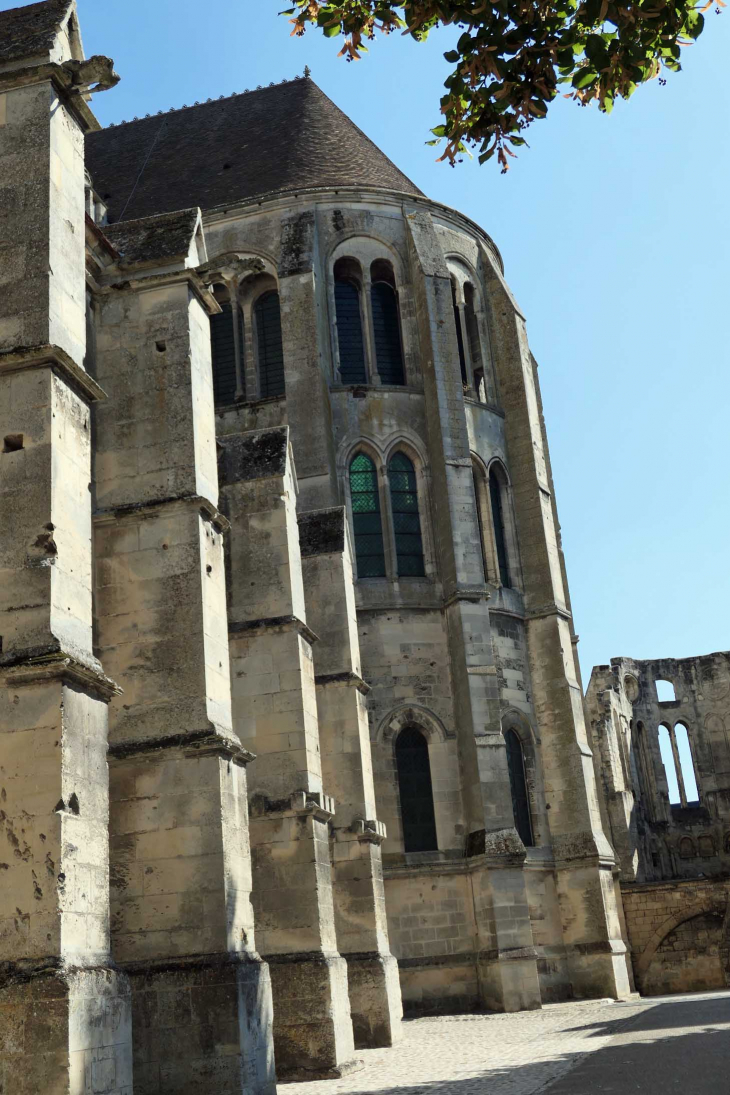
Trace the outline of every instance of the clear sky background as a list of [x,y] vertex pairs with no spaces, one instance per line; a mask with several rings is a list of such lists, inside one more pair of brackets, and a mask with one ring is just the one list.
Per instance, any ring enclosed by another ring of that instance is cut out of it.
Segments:
[[[535,124],[509,174],[502,176],[495,165],[466,162],[456,169],[435,162],[436,151],[424,144],[436,123],[450,33],[436,33],[424,46],[396,36],[373,44],[368,58],[354,65],[338,58],[335,44],[310,31],[302,40],[291,38],[278,0],[78,0],[86,52],[111,55],[123,79],[117,88],[94,98],[95,109],[103,125],[293,77],[308,64],[317,83],[430,197],[460,209],[491,233],[504,257],[507,279],[526,314],[532,349],[538,361],[583,671],[614,656],[681,657],[730,648],[730,618],[728,468],[730,464],[730,357],[728,329],[730,270],[730,82],[730,7],[720,16],[707,12],[708,26],[698,43],[685,51],[683,73],[641,89],[608,117],[561,99],[546,120]],[[17,0],[0,0],[0,11],[17,5]]]

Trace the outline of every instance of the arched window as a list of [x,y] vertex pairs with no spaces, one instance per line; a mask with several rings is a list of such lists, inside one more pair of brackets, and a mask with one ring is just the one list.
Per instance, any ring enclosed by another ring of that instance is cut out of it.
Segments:
[[676,700],[676,695],[674,686],[671,681],[663,679],[659,679],[655,681],[658,702],[672,702]]
[[419,513],[416,474],[412,463],[404,453],[398,452],[390,460],[388,468],[398,576],[425,576],[422,539]]
[[493,529],[499,574],[500,580],[503,586],[507,587],[511,585],[505,529],[502,484],[496,470],[492,468],[489,474],[489,489]]
[[670,804],[677,805],[681,804],[681,798],[670,729],[665,725],[660,725],[658,731],[659,748],[666,775]]
[[678,759],[685,804],[695,805],[699,803],[700,796],[696,779],[692,754],[689,738],[688,730],[685,724],[680,722],[674,726],[674,734]]
[[478,400],[484,403],[488,401],[479,327],[476,311],[474,286],[467,282],[464,286],[465,304],[464,315],[466,330],[473,373],[473,384]]
[[431,774],[427,740],[416,727],[406,727],[399,733],[395,746],[404,846],[406,852],[424,852],[438,849]]
[[398,303],[393,273],[389,263],[383,260],[375,260],[371,267],[371,301],[375,355],[378,373],[383,384],[394,385],[403,385],[405,381]]
[[254,312],[257,346],[257,360],[259,375],[259,389],[261,399],[285,394],[284,364],[279,294],[273,289],[262,294],[255,303]]
[[361,276],[358,264],[352,259],[345,258],[337,261],[334,270],[334,286],[339,356],[339,366],[340,378],[343,384],[363,384],[367,382],[361,308]]
[[523,747],[519,736],[515,730],[509,728],[504,734],[505,739],[515,827],[522,841],[525,846],[533,846],[534,842],[533,838],[524,761]]
[[[238,387],[236,364],[236,332],[234,328],[234,319],[232,306],[228,289],[222,285],[216,285],[213,289],[214,295],[223,311],[210,317],[212,362],[214,395],[215,404],[228,404],[234,401]],[[236,308],[239,338],[238,352],[242,353],[243,341],[243,327],[240,309]]]
[[468,377],[466,357],[459,305],[457,299],[457,290],[456,283],[452,278],[452,298],[454,318],[455,325],[462,383],[464,386],[468,386]]
[[355,456],[350,465],[350,486],[357,571],[358,578],[375,577],[382,577],[386,575],[385,557],[379,494],[376,468],[372,460],[363,452]]

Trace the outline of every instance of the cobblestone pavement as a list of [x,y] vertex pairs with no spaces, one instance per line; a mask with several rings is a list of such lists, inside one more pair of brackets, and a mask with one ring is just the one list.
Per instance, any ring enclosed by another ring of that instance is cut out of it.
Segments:
[[[662,1041],[672,1035],[688,1033],[687,1027],[701,1027],[706,1036],[708,1016],[717,1024],[719,1013],[730,1023],[730,994],[666,998],[618,1003],[606,1000],[545,1006],[540,1012],[425,1018],[404,1023],[404,1041],[393,1049],[357,1051],[365,1067],[343,1079],[280,1085],[280,1095],[490,1095],[532,1095],[545,1091],[580,1066],[593,1065],[585,1083],[557,1085],[560,1091],[590,1095],[597,1091],[616,1092],[655,1091],[660,1095],[675,1089],[671,1084],[640,1086],[627,1077],[604,1087],[600,1081],[600,1050],[608,1051],[607,1070],[611,1074],[617,1053],[625,1055],[626,1044],[643,1043],[642,1071],[651,1077],[652,1065],[646,1056],[647,1045],[654,1045],[654,1054],[663,1055]],[[709,1011],[696,1007],[699,1001],[709,1001]],[[730,1088],[723,1087],[711,1090],[726,1093]]]

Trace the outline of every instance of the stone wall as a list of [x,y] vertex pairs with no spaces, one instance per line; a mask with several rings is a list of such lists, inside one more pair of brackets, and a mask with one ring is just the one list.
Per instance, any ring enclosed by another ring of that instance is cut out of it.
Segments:
[[621,890],[637,988],[644,995],[653,995],[726,989],[730,983],[730,936],[727,929],[730,916],[730,883],[727,879],[624,884]]

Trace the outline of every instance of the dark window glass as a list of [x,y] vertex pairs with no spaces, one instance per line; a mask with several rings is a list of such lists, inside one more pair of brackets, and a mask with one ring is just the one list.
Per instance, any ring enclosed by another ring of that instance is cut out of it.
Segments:
[[468,379],[464,343],[460,313],[457,301],[455,282],[452,282],[452,295],[454,318],[456,329],[457,341],[462,382],[464,386],[468,386]]
[[335,296],[340,369],[340,377],[343,384],[363,384],[367,382],[360,303],[360,290],[353,281],[339,278],[335,282]]
[[283,395],[285,391],[284,365],[279,295],[275,290],[264,293],[255,303],[254,313],[257,338],[260,397],[265,398]]
[[503,510],[502,491],[501,485],[497,475],[493,469],[489,476],[489,486],[493,525],[500,580],[503,586],[510,587],[510,582]]
[[[464,315],[472,367],[476,369],[482,365],[481,342],[474,300],[474,289],[468,282],[465,286],[465,304]],[[475,388],[477,387],[475,378]]]
[[[214,397],[215,404],[233,403],[236,391],[236,369],[232,306],[230,302],[221,302],[222,312],[210,317]],[[239,309],[238,316],[241,349],[243,346],[243,331],[242,318]]]
[[400,732],[396,741],[396,759],[405,852],[419,852],[437,850],[437,842],[432,783],[427,740],[417,728],[407,727]]
[[391,460],[388,468],[391,496],[391,502],[397,561],[397,572],[399,576],[424,576],[425,572],[416,480],[413,464],[403,453],[396,453]]
[[375,351],[378,373],[383,384],[400,385],[405,383],[404,369],[400,331],[397,297],[393,287],[384,282],[374,282],[371,287],[371,296]]
[[386,575],[384,547],[377,475],[373,462],[367,455],[360,453],[352,461],[350,467],[350,484],[357,571],[358,578],[381,577]]
[[509,775],[515,826],[524,846],[533,846],[533,839],[525,772],[522,744],[518,735],[514,730],[507,730],[505,734]]

